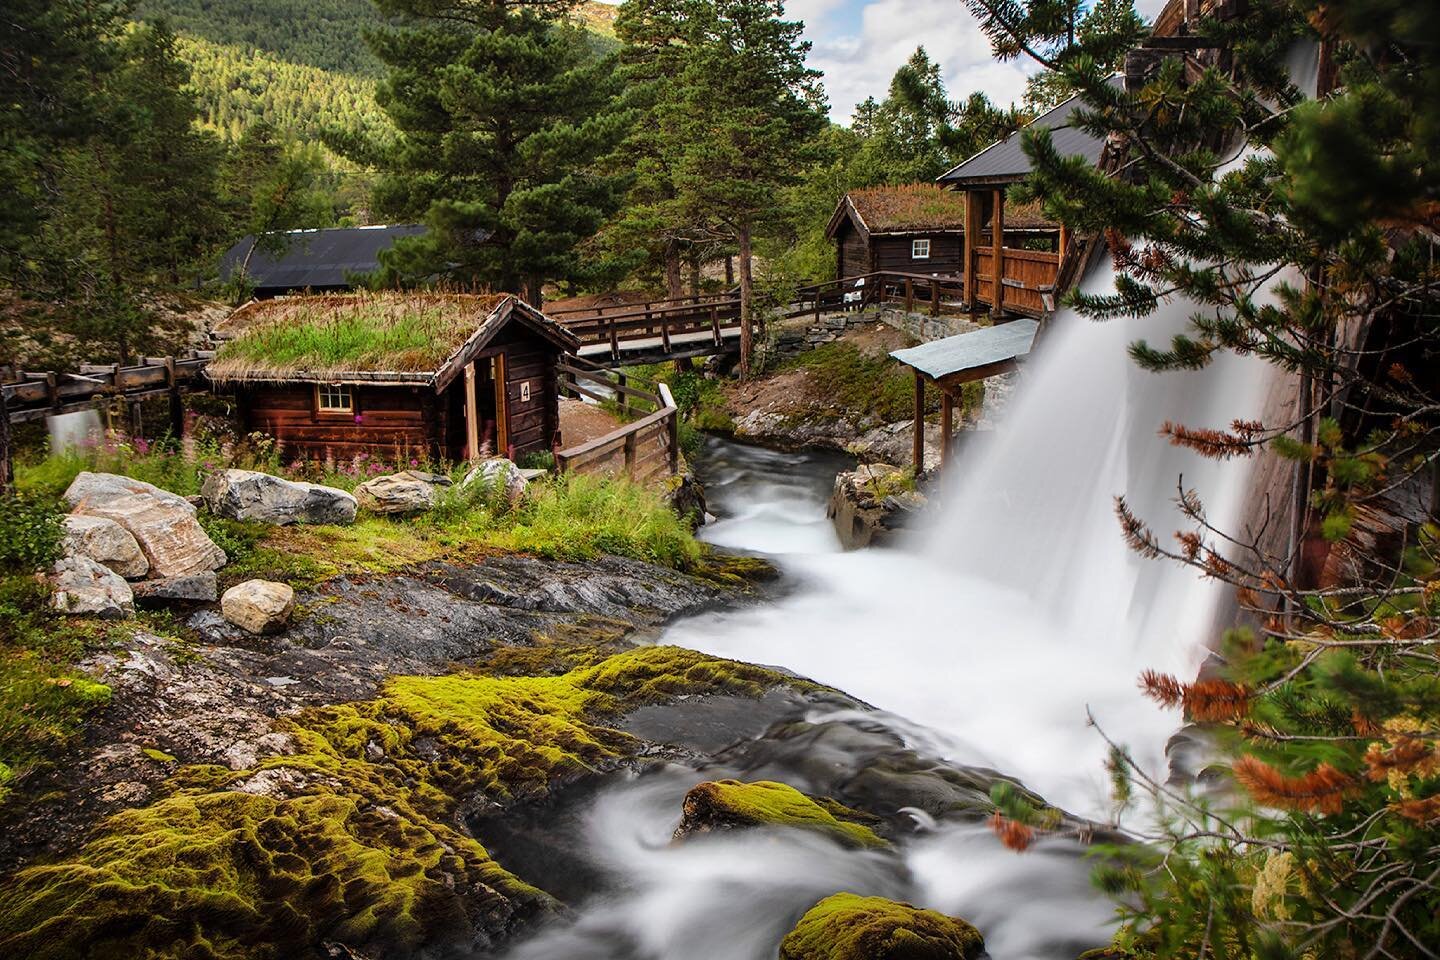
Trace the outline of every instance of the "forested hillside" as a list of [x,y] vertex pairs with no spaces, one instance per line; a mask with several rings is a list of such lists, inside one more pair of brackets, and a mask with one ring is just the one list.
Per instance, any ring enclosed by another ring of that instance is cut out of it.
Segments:
[[374,102],[374,79],[286,61],[254,49],[183,36],[179,40],[179,53],[191,68],[191,83],[196,93],[204,123],[226,140],[237,141],[244,130],[260,121],[307,140],[317,139],[325,129],[338,128],[380,137],[391,129],[387,118]]

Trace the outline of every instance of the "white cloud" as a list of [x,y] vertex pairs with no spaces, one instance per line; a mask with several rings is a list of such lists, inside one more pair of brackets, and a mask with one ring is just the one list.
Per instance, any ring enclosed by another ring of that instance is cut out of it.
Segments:
[[1003,105],[1021,98],[1027,77],[1035,67],[1024,59],[1000,64],[993,59],[990,44],[975,20],[959,0],[797,0],[788,6],[787,17],[806,20],[806,36],[814,43],[809,63],[824,72],[833,118],[847,121],[855,105],[870,95],[883,99],[893,73],[923,44],[932,59],[939,63],[952,98],[958,99],[979,90]]

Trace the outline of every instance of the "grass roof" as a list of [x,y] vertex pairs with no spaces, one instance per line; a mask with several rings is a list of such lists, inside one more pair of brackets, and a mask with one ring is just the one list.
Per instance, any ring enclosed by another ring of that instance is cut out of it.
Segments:
[[468,341],[507,296],[424,293],[366,293],[362,294],[294,297],[256,302],[238,310],[220,330],[234,337],[220,348],[206,372],[214,380],[342,379],[345,375],[433,374]]
[[963,229],[965,222],[965,197],[963,193],[943,189],[929,182],[853,190],[847,195],[870,231],[875,232],[920,229]]

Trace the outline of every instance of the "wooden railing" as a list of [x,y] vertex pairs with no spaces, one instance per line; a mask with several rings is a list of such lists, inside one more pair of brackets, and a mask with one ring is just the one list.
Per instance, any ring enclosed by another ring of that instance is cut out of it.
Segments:
[[995,299],[995,287],[992,248],[980,248],[975,251],[976,259],[974,299],[994,309],[1038,317],[1053,309],[1053,296],[1060,260],[1058,253],[1009,248],[1003,248],[999,303]]
[[142,364],[130,366],[106,365],[81,365],[78,373],[34,372],[15,372],[0,386],[9,423],[20,423],[92,408],[97,397],[115,397],[129,402],[165,395],[177,396],[181,390],[208,389],[208,383],[203,380],[203,371],[210,358],[210,353],[198,353],[189,357],[146,358]]
[[657,385],[658,395],[631,386],[619,375],[613,376],[582,362],[557,364],[562,391],[599,400],[615,398],[621,401],[622,409],[633,410],[636,402],[653,407],[652,411],[602,436],[581,444],[553,452],[558,473],[624,474],[639,482],[645,482],[661,475],[674,475],[678,469],[679,450],[678,433],[678,410],[668,387],[663,382]]

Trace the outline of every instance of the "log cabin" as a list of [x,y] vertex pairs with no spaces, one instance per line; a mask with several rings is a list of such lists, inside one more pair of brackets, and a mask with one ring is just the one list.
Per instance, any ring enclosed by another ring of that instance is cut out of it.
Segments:
[[454,462],[499,453],[514,459],[554,449],[560,444],[557,365],[579,342],[559,324],[512,295],[396,293],[311,296],[255,301],[239,309],[216,332],[227,339],[205,371],[214,385],[234,393],[243,430],[274,436],[286,458],[347,458],[362,454],[403,463],[411,459]]
[[836,244],[837,278],[856,277],[881,271],[946,276],[960,273],[965,213],[964,197],[927,183],[857,189],[842,196],[826,228],[826,236]]

